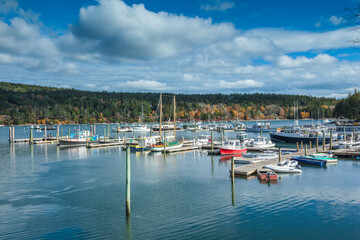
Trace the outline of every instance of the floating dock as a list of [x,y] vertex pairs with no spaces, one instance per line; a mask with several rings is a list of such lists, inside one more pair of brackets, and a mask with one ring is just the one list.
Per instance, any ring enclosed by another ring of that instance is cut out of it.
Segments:
[[[234,174],[236,175],[245,176],[249,176],[255,173],[256,173],[257,168],[259,171],[262,170],[264,165],[273,165],[279,162],[279,158],[277,156],[277,158],[265,160],[258,162],[249,164],[239,167],[235,167],[234,170]],[[293,152],[289,154],[283,155],[281,155],[281,161],[287,160],[291,159],[292,156],[297,156],[306,154],[304,150],[300,150],[297,152]],[[307,152],[309,154],[313,154],[316,152],[316,148],[311,148],[313,149],[308,149]]]
[[190,151],[199,150],[200,148],[200,146],[196,146],[192,145],[194,146],[188,146],[179,148],[167,149],[161,152],[164,153],[171,153],[182,152],[186,152]]

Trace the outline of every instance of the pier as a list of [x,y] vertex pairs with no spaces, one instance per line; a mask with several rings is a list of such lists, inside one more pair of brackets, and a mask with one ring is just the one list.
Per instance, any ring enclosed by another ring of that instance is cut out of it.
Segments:
[[[234,168],[234,174],[236,175],[245,176],[249,176],[257,172],[255,171],[258,170],[262,170],[263,166],[266,165],[273,165],[278,163],[278,162],[291,159],[291,157],[296,156],[308,154],[312,154],[316,153],[316,148],[312,148],[307,150],[301,149],[301,150],[284,155],[280,155],[280,157],[275,158],[266,160],[258,161],[254,162],[256,161],[251,162],[252,160],[253,159],[248,159],[248,160],[250,164],[246,164],[246,165]],[[242,157],[237,159],[237,157],[232,157],[235,162],[238,160],[240,161],[244,159]],[[279,148],[276,148],[277,151],[279,151]],[[296,149],[290,149],[293,151]],[[328,152],[330,151],[325,151]]]

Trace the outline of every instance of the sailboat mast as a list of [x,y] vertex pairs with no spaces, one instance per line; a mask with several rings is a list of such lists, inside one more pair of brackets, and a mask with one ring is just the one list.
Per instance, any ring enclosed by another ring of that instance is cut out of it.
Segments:
[[159,129],[159,134],[161,138],[162,124],[162,93],[160,93],[160,114]]
[[174,121],[173,126],[174,124],[174,130],[173,128],[174,132],[174,138],[175,140],[176,130],[176,105],[175,94],[174,96],[174,100],[173,98],[174,106],[174,111],[173,115]]

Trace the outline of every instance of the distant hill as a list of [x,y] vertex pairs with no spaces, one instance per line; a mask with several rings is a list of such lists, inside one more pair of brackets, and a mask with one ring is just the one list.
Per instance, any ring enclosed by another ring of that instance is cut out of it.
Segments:
[[[138,121],[141,116],[144,121],[158,121],[158,107],[159,93],[99,92],[29,85],[0,82],[0,123],[11,124],[37,123],[42,124],[49,123],[53,124],[64,123],[127,122]],[[313,117],[333,117],[333,110],[337,100],[333,98],[323,98],[301,95],[271,94],[256,93],[252,94],[176,94],[177,120],[188,120],[192,119],[213,120],[250,119],[273,118],[277,117],[284,118],[293,118],[294,101],[298,102],[299,110],[297,114],[300,118]],[[174,93],[163,93],[163,107],[164,119],[168,119],[172,114],[172,102]]]

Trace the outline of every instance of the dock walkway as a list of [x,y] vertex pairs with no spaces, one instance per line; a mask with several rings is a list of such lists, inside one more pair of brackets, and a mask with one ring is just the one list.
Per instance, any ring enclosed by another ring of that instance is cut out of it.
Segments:
[[[279,158],[273,158],[275,159],[262,160],[264,161],[243,165],[245,166],[235,167],[234,170],[234,174],[237,175],[245,176],[249,176],[255,173],[258,168],[259,172],[263,167],[265,165],[271,165],[275,164],[279,162]],[[281,155],[281,161],[291,159],[292,156],[297,156],[306,154],[304,150],[300,150],[297,152],[293,152],[285,155]],[[308,149],[307,152],[309,154],[313,154],[316,152],[316,148],[311,148],[313,149]],[[234,160],[236,159],[235,157]]]

